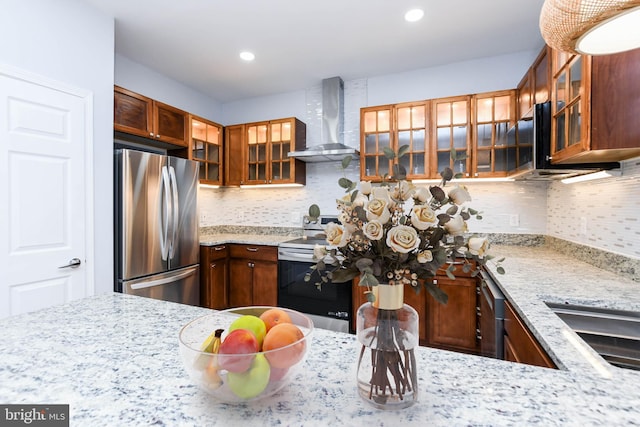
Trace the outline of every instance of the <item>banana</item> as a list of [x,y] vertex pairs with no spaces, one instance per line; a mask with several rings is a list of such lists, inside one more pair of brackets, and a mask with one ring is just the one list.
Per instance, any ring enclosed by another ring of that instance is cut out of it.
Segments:
[[[217,329],[207,337],[201,346],[200,351],[206,353],[217,353],[219,349],[221,340],[221,336],[224,330],[222,329]],[[196,360],[194,365],[197,370],[204,370],[208,365],[210,361],[211,357],[203,354],[200,354]]]
[[209,362],[203,373],[205,381],[210,389],[215,389],[221,386],[223,382],[221,378],[218,373],[219,367],[218,368],[217,356],[220,347],[221,341],[221,336],[223,332],[223,329],[217,329],[214,333],[214,337],[211,344],[211,353],[213,354],[210,358]]

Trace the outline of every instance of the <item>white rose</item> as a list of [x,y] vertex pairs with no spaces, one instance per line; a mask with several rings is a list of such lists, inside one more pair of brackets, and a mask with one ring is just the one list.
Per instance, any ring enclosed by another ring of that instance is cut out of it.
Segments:
[[373,199],[379,199],[384,200],[389,203],[391,200],[389,194],[389,190],[387,186],[379,186],[377,187],[372,187],[371,194]]
[[313,252],[313,260],[316,261],[322,260],[328,254],[327,250],[325,246],[316,244],[314,247]]
[[360,184],[360,193],[365,194],[363,195],[368,195],[370,194],[372,190],[372,186],[370,181],[360,181],[359,186]]
[[391,194],[392,198],[399,201],[405,201],[409,199],[413,195],[415,188],[413,185],[406,181],[400,181],[397,185],[393,187]]
[[338,224],[331,222],[325,226],[326,239],[329,245],[340,247],[343,247],[347,244],[348,238],[347,234],[342,226]]
[[417,205],[412,208],[411,222],[414,227],[420,230],[425,230],[431,226],[435,225],[437,218],[433,210],[429,206],[423,205]]
[[352,206],[357,207],[357,206],[364,207],[368,201],[368,198],[361,192],[359,192],[356,197],[352,203]]
[[428,189],[424,187],[419,187],[415,192],[413,196],[414,198],[415,199],[422,203],[424,203],[428,200],[429,200],[431,193],[430,195],[429,189]]
[[454,236],[460,235],[464,234],[467,230],[467,225],[463,218],[459,215],[454,215],[448,222],[444,224],[444,227],[448,233]]
[[367,218],[369,221],[376,220],[380,221],[382,224],[386,224],[390,218],[390,213],[388,207],[388,201],[381,199],[375,198],[370,201],[367,207],[366,214],[367,212]]
[[396,252],[407,253],[417,248],[420,244],[420,240],[415,229],[409,226],[398,225],[390,229],[387,234],[386,242],[389,247]]
[[369,239],[375,241],[379,240],[383,237],[384,233],[383,227],[382,223],[377,220],[371,220],[364,225],[363,230],[364,235]]
[[433,255],[431,251],[429,250],[423,250],[418,253],[417,257],[417,261],[420,263],[424,263],[431,262],[433,259]]
[[480,258],[483,258],[488,251],[490,245],[488,239],[483,237],[473,237],[469,239],[468,244],[469,252],[474,255],[476,255]]
[[465,186],[459,185],[449,191],[448,196],[451,201],[456,205],[460,205],[468,201],[471,201],[471,197]]

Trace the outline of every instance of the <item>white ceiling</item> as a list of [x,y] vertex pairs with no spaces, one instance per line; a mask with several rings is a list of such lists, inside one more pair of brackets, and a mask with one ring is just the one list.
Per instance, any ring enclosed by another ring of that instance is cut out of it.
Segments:
[[[115,18],[116,52],[201,92],[223,103],[248,98],[303,89],[318,84],[324,78],[339,76],[346,80],[389,74],[467,60],[541,48],[543,44],[538,25],[539,14],[544,0],[97,0],[83,0]],[[425,17],[417,23],[406,23],[403,18],[405,11],[418,6],[425,10]],[[256,56],[255,62],[247,63],[238,58],[240,50],[252,50]]]

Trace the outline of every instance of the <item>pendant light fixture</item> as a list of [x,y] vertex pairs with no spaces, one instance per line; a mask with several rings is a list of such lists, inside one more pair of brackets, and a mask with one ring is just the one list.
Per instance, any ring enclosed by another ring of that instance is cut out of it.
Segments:
[[541,12],[539,24],[542,36],[548,45],[555,49],[579,54],[596,55],[610,54],[630,50],[640,47],[640,0],[545,0]]

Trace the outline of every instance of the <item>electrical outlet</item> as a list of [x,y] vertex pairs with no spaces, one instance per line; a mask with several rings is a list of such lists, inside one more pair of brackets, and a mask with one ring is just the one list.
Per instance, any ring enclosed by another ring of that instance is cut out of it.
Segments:
[[515,227],[519,226],[519,215],[517,214],[511,214],[509,218],[509,225],[513,227]]
[[582,235],[586,235],[587,233],[587,221],[586,217],[580,217],[579,220],[579,234]]

